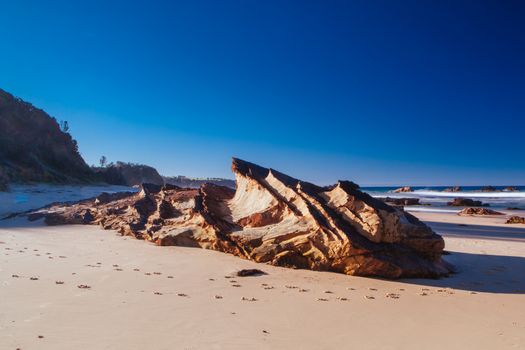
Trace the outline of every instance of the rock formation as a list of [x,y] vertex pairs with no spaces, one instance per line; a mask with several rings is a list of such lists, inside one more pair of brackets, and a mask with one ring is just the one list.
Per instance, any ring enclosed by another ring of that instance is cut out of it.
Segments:
[[495,187],[491,186],[485,186],[480,189],[481,192],[496,192],[498,191]]
[[469,208],[465,208],[458,213],[458,215],[504,215],[503,213],[495,211],[490,209],[484,208],[479,208],[467,207]]
[[236,176],[237,190],[206,183],[200,189],[186,189],[171,185],[160,186],[144,184],[139,193],[106,195],[69,205],[58,205],[30,214],[31,220],[44,216],[47,224],[100,224],[103,228],[116,230],[122,234],[154,242],[159,245],[174,245],[206,248],[229,253],[258,262],[288,267],[332,271],[353,275],[393,278],[408,277],[438,277],[450,274],[451,268],[441,257],[444,246],[443,239],[415,217],[399,208],[394,208],[360,191],[358,185],[343,180],[332,186],[322,187],[295,179],[272,169],[268,169],[237,159],[233,159],[232,169]]
[[506,222],[506,224],[525,224],[525,217],[515,216],[511,216]]
[[508,192],[514,192],[519,190],[516,187],[512,186],[508,186],[504,188],[503,191]]
[[388,197],[384,198],[377,198],[388,204],[396,206],[402,206],[419,205],[420,203],[420,199],[418,198],[397,198]]
[[480,201],[474,200],[467,198],[456,198],[452,201],[447,203],[448,206],[472,206],[476,207],[485,206],[489,206],[489,204],[484,204]]
[[413,189],[412,188],[408,186],[406,186],[398,188],[393,191],[394,193],[398,193],[413,192]]
[[456,186],[452,187],[446,188],[442,191],[445,192],[461,192],[462,190],[462,188],[458,186]]

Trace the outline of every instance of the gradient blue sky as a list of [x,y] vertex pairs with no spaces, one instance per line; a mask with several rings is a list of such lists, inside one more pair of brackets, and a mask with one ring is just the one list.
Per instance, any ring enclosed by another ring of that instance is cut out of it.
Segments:
[[46,110],[60,120],[68,120],[83,156],[92,165],[104,154],[108,159],[140,162],[155,166],[162,174],[175,175],[230,177],[230,156],[236,156],[274,168],[303,179],[325,184],[347,178],[364,185],[403,184],[525,184],[525,1],[181,1],[0,1],[0,87]]

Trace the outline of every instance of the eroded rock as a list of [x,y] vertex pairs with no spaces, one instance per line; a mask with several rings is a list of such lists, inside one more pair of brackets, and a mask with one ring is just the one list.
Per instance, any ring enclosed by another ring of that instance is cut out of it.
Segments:
[[48,224],[98,224],[105,228],[162,245],[174,245],[207,248],[229,253],[258,262],[287,267],[334,271],[351,275],[375,276],[391,278],[410,277],[439,277],[451,273],[451,266],[441,259],[444,246],[443,239],[415,217],[399,208],[395,208],[360,191],[357,185],[348,181],[340,181],[334,186],[322,187],[295,179],[279,172],[233,158],[232,169],[236,176],[237,190],[206,183],[198,189],[187,189],[171,186],[143,185],[139,193],[81,201],[73,205],[57,205],[39,211],[39,215],[44,215]]

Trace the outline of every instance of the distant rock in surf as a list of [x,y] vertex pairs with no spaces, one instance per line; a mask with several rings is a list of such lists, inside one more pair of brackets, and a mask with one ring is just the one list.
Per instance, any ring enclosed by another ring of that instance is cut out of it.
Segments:
[[498,191],[495,187],[491,186],[485,186],[480,189],[481,192],[496,192]]
[[516,187],[512,186],[507,186],[509,187],[505,187],[503,190],[503,191],[508,192],[514,192],[519,190]]
[[481,208],[470,207],[466,208],[465,208],[458,213],[458,215],[504,215],[504,213],[499,212],[489,209],[485,208]]
[[443,239],[415,217],[399,208],[392,207],[359,190],[359,186],[349,181],[339,181],[336,185],[322,187],[295,179],[272,169],[268,169],[239,159],[233,159],[232,168],[237,180],[237,190],[206,183],[198,189],[186,189],[171,185],[167,186],[143,185],[139,193],[123,196],[104,196],[103,200],[94,199],[71,205],[57,205],[40,212],[48,224],[87,223],[100,225],[104,228],[116,230],[122,234],[154,242],[159,245],[174,245],[205,248],[230,253],[253,261],[288,267],[331,271],[354,275],[392,278],[411,277],[439,277],[451,273],[451,266],[441,259],[444,246]]
[[442,191],[445,192],[460,192],[462,191],[462,187],[456,186],[452,187],[446,188]]
[[401,187],[394,190],[393,192],[396,193],[413,192],[413,189],[409,186],[403,186],[405,187]]
[[489,206],[489,204],[485,204],[480,201],[467,198],[456,198],[452,201],[447,203],[448,206],[466,206],[470,207],[472,206],[474,207]]

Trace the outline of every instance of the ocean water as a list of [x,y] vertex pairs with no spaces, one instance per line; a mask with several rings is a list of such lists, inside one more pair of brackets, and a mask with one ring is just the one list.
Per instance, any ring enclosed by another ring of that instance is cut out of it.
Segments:
[[121,186],[73,186],[69,185],[65,186],[41,184],[35,185],[18,185],[14,184],[9,186],[9,192],[0,192],[0,219],[12,213],[25,211],[39,208],[54,202],[76,201],[89,198],[94,197],[104,192],[112,193],[126,191],[137,191],[136,188]]
[[404,210],[411,211],[422,211],[458,213],[463,207],[453,207],[447,206],[447,202],[451,201],[455,198],[469,198],[487,203],[491,209],[502,210],[512,207],[525,209],[525,186],[512,186],[518,188],[515,192],[504,191],[505,186],[495,186],[496,192],[481,192],[481,187],[467,186],[462,186],[462,192],[445,192],[443,190],[451,186],[433,186],[428,187],[411,187],[415,192],[397,193],[392,192],[398,187],[366,187],[360,188],[374,197],[409,198],[418,198],[423,205],[411,206],[406,206]]

